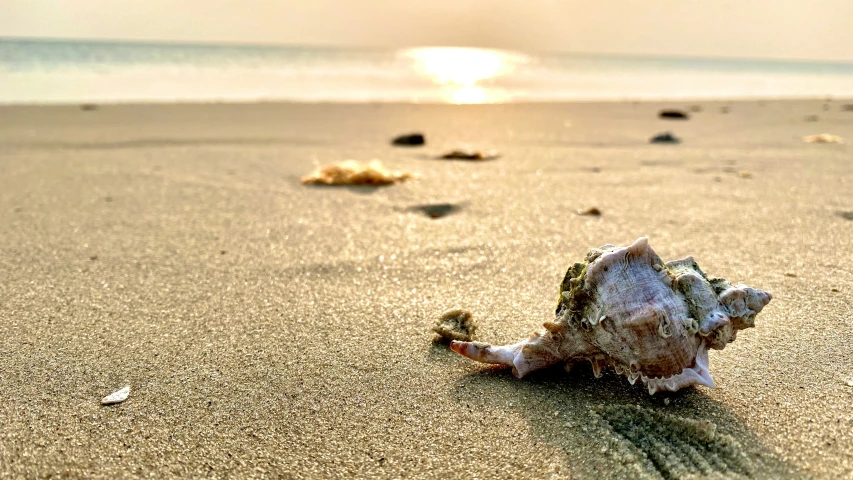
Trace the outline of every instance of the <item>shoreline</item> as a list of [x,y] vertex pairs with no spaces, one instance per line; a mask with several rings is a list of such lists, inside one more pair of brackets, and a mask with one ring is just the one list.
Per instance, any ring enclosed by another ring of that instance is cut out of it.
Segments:
[[526,106],[588,104],[658,104],[662,105],[708,103],[716,105],[721,104],[734,104],[764,102],[796,103],[801,102],[819,102],[833,104],[853,103],[853,97],[814,96],[810,97],[774,97],[700,98],[689,97],[681,98],[648,98],[582,99],[514,101],[483,103],[420,102],[410,101],[320,101],[288,99],[274,100],[202,100],[198,101],[176,100],[148,101],[106,101],[88,100],[42,103],[0,103],[0,108],[13,108],[72,107],[84,105],[92,105],[107,107],[187,106],[218,105],[228,106],[277,105],[334,105],[349,106],[368,105],[401,106],[405,105],[418,106],[448,106],[463,107],[486,106]]

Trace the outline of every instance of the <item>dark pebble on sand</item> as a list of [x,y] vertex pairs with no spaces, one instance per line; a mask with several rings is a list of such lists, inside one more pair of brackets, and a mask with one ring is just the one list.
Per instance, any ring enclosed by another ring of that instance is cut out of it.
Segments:
[[423,134],[419,133],[411,133],[409,134],[401,135],[396,137],[392,140],[392,144],[396,146],[421,146],[425,144],[425,138]]
[[689,119],[689,114],[685,112],[678,110],[663,110],[658,113],[659,118],[668,119],[681,119],[685,120]]
[[659,143],[676,144],[681,142],[680,139],[670,132],[665,132],[656,135],[650,139],[650,143]]
[[578,215],[591,216],[601,216],[602,214],[601,210],[596,207],[589,207],[589,208],[577,211]]
[[839,211],[838,214],[842,219],[853,221],[853,211]]
[[93,111],[98,109],[98,106],[95,104],[82,104],[81,106],[80,104],[80,109],[84,111]]

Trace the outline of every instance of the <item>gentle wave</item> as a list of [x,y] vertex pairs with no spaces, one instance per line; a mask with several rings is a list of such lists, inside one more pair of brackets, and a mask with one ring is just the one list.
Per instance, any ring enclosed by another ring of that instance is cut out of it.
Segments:
[[235,46],[23,40],[0,40],[0,103],[235,101],[404,102],[482,103],[525,101],[679,99],[706,99],[853,96],[853,64],[808,62],[654,58],[577,55],[537,54],[465,48],[361,49],[261,46]]

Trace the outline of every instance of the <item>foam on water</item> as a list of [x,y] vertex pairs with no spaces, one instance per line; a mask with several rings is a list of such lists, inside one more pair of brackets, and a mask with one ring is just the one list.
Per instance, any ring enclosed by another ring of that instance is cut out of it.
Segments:
[[551,54],[537,54],[466,48],[362,49],[295,47],[126,43],[0,39],[0,103],[112,102],[153,101],[234,101],[279,100],[308,101],[487,103],[525,101],[665,99],[725,99],[732,98],[853,96],[853,64],[782,61],[654,58]]

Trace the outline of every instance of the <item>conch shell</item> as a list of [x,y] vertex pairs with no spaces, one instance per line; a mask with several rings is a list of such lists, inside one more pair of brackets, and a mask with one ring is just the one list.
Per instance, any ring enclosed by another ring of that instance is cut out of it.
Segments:
[[532,371],[563,362],[567,369],[580,360],[590,360],[595,377],[600,377],[603,366],[612,366],[633,384],[640,379],[652,395],[659,391],[674,391],[696,384],[714,388],[715,384],[708,370],[708,348],[722,349],[735,339],[737,331],[754,326],[755,317],[772,298],[769,293],[743,285],[731,285],[723,279],[708,277],[691,257],[664,263],[648,244],[647,238],[641,237],[628,247],[605,246],[590,251],[583,262],[570,267],[561,286],[561,294],[554,321],[544,323],[545,330],[515,344],[495,346],[479,342],[452,341],[451,350],[480,362],[512,366],[514,375],[520,378]]

